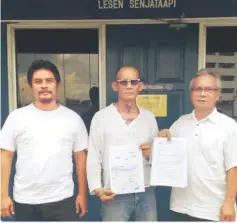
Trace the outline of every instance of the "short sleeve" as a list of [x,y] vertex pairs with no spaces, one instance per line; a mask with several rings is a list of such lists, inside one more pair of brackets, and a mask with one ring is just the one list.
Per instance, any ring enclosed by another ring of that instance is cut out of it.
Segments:
[[231,129],[230,132],[227,137],[224,143],[224,157],[225,167],[226,171],[234,167],[237,167],[237,123],[234,123],[234,124],[233,128],[229,128]]
[[88,145],[88,135],[86,127],[81,117],[78,114],[77,119],[77,132],[76,130],[75,140],[73,148],[73,152],[76,152],[81,151],[86,149],[87,151]]
[[15,128],[16,128],[17,123],[16,121],[15,114],[13,113],[11,113],[7,118],[0,132],[0,148],[3,149],[7,150],[12,151],[14,152],[16,149],[16,137],[17,133]]

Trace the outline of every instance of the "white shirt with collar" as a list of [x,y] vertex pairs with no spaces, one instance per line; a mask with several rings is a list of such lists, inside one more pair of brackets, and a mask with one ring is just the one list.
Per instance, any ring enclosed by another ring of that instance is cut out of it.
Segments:
[[186,214],[198,218],[216,221],[219,221],[220,217],[220,210],[225,198],[226,192],[226,174],[229,169],[237,166],[237,124],[234,120],[227,116],[218,112],[215,108],[210,115],[204,119],[198,121],[195,116],[194,111],[190,114],[181,116],[171,127],[170,129],[172,136],[179,137],[187,137],[188,163],[188,187],[182,189],[180,188],[173,188],[171,194],[170,209],[176,212]]
[[[97,112],[94,116],[91,123],[89,138],[89,142],[87,164],[87,176],[89,188],[90,192],[93,194],[94,189],[103,187],[106,188],[110,188],[109,161],[108,150],[110,146],[117,145],[115,146],[122,145],[135,144],[139,145],[143,143],[151,143],[158,132],[158,128],[156,120],[154,115],[149,111],[143,108],[139,107],[140,114],[128,125],[125,122],[115,106],[112,104],[107,107]],[[148,161],[144,158],[144,175],[145,187],[148,187],[150,184],[150,173],[151,165],[150,160]]]

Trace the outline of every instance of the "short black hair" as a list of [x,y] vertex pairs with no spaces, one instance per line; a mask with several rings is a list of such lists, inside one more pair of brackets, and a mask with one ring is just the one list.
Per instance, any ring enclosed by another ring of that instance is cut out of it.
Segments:
[[33,61],[27,72],[27,78],[28,84],[32,84],[33,73],[38,70],[40,69],[44,69],[48,70],[52,72],[55,78],[57,83],[60,83],[61,80],[59,72],[57,67],[51,62],[47,60],[40,59],[38,60]]

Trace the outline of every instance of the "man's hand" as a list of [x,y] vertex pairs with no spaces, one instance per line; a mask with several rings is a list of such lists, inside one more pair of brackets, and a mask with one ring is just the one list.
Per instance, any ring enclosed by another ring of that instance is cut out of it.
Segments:
[[147,159],[149,159],[150,155],[151,157],[152,151],[152,143],[145,143],[140,145],[140,149],[142,150],[143,157]]
[[14,206],[12,201],[10,197],[8,196],[1,196],[1,216],[4,217],[11,217],[14,213]]
[[169,130],[170,129],[164,129],[160,131],[159,131],[157,135],[157,137],[165,137],[169,140],[171,140],[171,134]]
[[76,213],[80,214],[80,217],[84,216],[86,214],[87,210],[87,198],[78,194],[76,198],[75,205],[76,209]]
[[101,188],[97,188],[99,189],[95,189],[96,196],[98,196],[102,202],[111,201],[113,200],[116,195],[116,194],[109,189]]
[[224,202],[221,208],[220,217],[220,221],[235,221],[235,202],[224,201]]

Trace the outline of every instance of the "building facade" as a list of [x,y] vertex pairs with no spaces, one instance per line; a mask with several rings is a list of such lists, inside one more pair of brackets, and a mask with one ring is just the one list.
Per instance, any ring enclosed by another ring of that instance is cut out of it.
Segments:
[[[189,82],[198,69],[208,67],[221,74],[223,83],[222,98],[220,105],[227,114],[233,117],[237,115],[236,89],[237,85],[237,0],[201,0],[197,1],[183,0],[73,0],[69,1],[57,0],[43,0],[35,2],[26,0],[2,0],[2,14],[1,83],[1,100],[0,121],[2,126],[9,112],[19,107],[26,105],[32,101],[26,79],[26,71],[32,61],[37,58],[49,59],[58,66],[62,79],[62,83],[58,100],[63,104],[82,114],[90,108],[89,91],[91,87],[98,86],[100,91],[99,97],[100,109],[116,100],[116,95],[111,88],[111,83],[114,79],[116,70],[123,65],[130,65],[135,66],[139,69],[145,88],[141,94],[146,95],[154,99],[154,105],[159,107],[159,111],[156,115],[160,128],[168,128],[180,115],[191,112],[192,108],[189,98]],[[160,187],[156,189],[159,220],[170,220],[169,205],[170,188]],[[99,202],[90,197],[89,205],[96,211],[89,212],[86,220],[99,220]],[[149,103],[144,102],[145,107]]]

